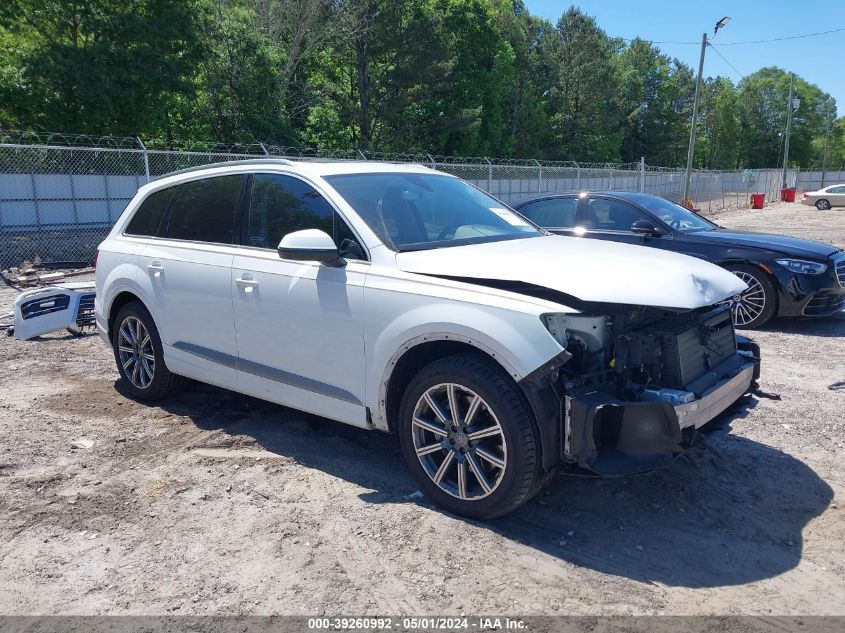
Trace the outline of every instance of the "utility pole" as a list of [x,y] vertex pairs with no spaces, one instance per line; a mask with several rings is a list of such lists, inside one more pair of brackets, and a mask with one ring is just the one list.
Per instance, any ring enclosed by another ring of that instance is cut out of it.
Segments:
[[830,126],[832,115],[832,110],[828,102],[828,110],[826,120],[826,130],[823,156],[821,182],[820,189],[824,188],[825,184],[826,170],[826,163],[828,151],[830,130]]
[[[703,78],[703,68],[706,48],[708,44],[708,39],[706,31],[702,36],[700,59],[696,84],[694,95],[694,99],[687,164],[684,181],[682,206],[686,207],[689,199],[689,193],[692,167],[694,156],[699,97]],[[714,39],[720,29],[725,27],[730,21],[730,17],[726,16],[716,23],[714,30]]]
[[689,198],[689,191],[696,137],[696,129],[699,97],[702,80],[703,68],[707,43],[707,35],[705,31],[702,36],[700,60],[694,96],[693,110],[688,151],[688,157],[684,183],[682,204],[686,208]]
[[791,129],[792,117],[794,109],[793,96],[794,98],[794,73],[791,73],[790,88],[788,103],[787,123],[786,128],[784,146],[783,175],[782,176],[783,188],[787,188],[787,175],[788,163],[789,145]]

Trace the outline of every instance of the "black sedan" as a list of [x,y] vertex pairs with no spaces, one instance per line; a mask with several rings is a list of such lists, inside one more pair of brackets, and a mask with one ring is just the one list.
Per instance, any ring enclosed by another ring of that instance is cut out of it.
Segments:
[[845,309],[845,253],[840,249],[825,243],[778,235],[726,229],[676,204],[659,197],[640,193],[618,192],[587,192],[589,193],[552,194],[521,201],[514,208],[538,225],[558,234],[623,242],[670,250],[707,260],[732,271],[748,285],[747,290],[732,299],[734,322],[738,328],[756,328],[775,316],[826,316]]

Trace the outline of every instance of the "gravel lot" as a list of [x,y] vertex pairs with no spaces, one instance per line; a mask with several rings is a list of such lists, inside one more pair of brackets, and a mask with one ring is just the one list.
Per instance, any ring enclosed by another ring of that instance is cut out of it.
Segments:
[[[447,515],[418,496],[393,439],[202,385],[158,406],[145,406],[123,397],[110,351],[97,336],[52,335],[26,343],[0,336],[0,614],[460,614],[845,614],[845,518],[840,500],[845,492],[845,392],[826,388],[845,377],[845,314],[820,320],[779,321],[754,335],[764,353],[762,388],[784,399],[751,399],[708,438],[715,450],[693,449],[665,470],[646,476],[605,480],[559,476],[538,498],[514,515],[486,524]],[[823,213],[795,204],[778,204],[761,211],[727,211],[715,219],[728,227],[779,232],[845,244],[845,210]],[[0,292],[0,313],[10,309],[15,293],[4,286]],[[75,441],[92,440],[91,448],[74,448]]]

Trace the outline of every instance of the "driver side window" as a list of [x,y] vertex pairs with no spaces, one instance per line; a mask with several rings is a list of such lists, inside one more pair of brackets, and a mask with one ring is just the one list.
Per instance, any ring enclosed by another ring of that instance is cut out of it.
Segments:
[[643,219],[643,215],[632,207],[624,203],[614,200],[599,198],[590,198],[587,202],[583,226],[589,230],[602,231],[630,232],[632,224],[638,220]]
[[243,245],[275,250],[283,236],[296,231],[308,229],[319,229],[331,236],[338,248],[341,256],[347,259],[366,259],[365,251],[358,242],[353,232],[323,196],[307,183],[297,178],[280,174],[255,174],[251,188],[248,212],[245,219],[245,228],[241,241]]

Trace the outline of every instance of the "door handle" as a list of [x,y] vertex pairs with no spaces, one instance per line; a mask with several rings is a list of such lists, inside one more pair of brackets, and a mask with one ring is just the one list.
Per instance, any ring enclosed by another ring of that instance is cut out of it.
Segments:
[[244,291],[248,293],[252,292],[255,287],[258,287],[259,282],[253,279],[249,276],[244,277],[240,277],[235,279],[237,285],[244,288]]
[[153,272],[155,277],[160,277],[163,272],[164,272],[164,268],[161,263],[156,261],[151,263],[152,264],[147,265],[147,270]]

